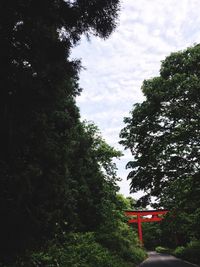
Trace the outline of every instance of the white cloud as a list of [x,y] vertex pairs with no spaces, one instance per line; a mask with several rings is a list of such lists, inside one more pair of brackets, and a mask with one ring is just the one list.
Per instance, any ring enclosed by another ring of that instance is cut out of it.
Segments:
[[[82,64],[87,68],[81,72],[80,79],[81,87],[84,89],[77,102],[80,107],[82,117],[95,122],[100,128],[105,139],[111,144],[117,145],[119,132],[123,126],[123,117],[128,115],[134,103],[143,101],[144,98],[140,89],[143,80],[158,75],[161,61],[172,52],[191,46],[192,44],[200,42],[200,6],[198,0],[150,0],[123,0],[119,26],[109,39],[105,41],[92,37],[90,42],[83,38],[81,44],[74,49],[72,55],[73,58],[82,58]],[[125,165],[131,158],[130,154],[126,154],[126,158],[122,159],[118,164],[119,168],[119,173],[124,180],[128,172],[124,170]],[[121,184],[121,190],[124,194],[128,195],[128,185],[126,181]]]

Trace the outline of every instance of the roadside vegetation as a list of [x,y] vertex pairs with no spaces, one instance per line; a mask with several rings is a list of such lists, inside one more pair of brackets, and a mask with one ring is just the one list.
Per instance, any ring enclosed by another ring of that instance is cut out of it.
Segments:
[[132,199],[128,198],[127,199],[117,193],[115,205],[111,206],[116,209],[103,224],[94,232],[76,232],[72,231],[68,232],[63,232],[63,230],[58,223],[54,239],[50,239],[41,246],[37,246],[33,249],[26,249],[15,255],[15,257],[11,260],[7,260],[1,263],[2,267],[51,267],[97,267],[135,267],[147,257],[145,250],[139,244],[136,231],[131,231],[126,221],[123,210],[131,207]]
[[198,241],[190,241],[192,242],[188,243],[184,246],[178,246],[175,248],[176,249],[159,246],[155,248],[155,251],[159,253],[170,254],[182,259],[193,263],[198,264],[200,263],[200,242]]
[[0,99],[0,211],[1,215],[0,226],[0,267],[7,267],[104,267],[122,267],[133,266],[142,260],[146,255],[139,245],[136,233],[130,233],[123,212],[126,207],[127,201],[118,195],[116,166],[112,159],[121,157],[122,153],[106,143],[98,129],[92,122],[81,122],[79,110],[76,104],[76,98],[81,92],[79,85],[79,72],[81,68],[81,63],[79,59],[70,59],[71,50],[77,45],[83,35],[89,36],[94,35],[104,39],[108,38],[115,29],[118,23],[118,15],[120,8],[119,0],[105,1],[73,1],[55,0],[49,1],[17,0],[12,3],[6,0],[1,0],[0,5],[0,33],[1,37],[0,62],[0,78],[1,82]]

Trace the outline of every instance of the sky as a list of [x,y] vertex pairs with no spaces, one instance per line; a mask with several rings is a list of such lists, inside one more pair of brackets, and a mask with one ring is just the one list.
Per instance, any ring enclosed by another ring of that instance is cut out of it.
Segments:
[[[123,179],[119,184],[121,193],[129,197],[129,181],[127,181],[127,176],[130,170],[125,169],[126,164],[133,158],[129,151],[124,151],[123,147],[119,145],[119,136],[120,130],[124,127],[123,118],[128,116],[135,103],[139,103],[145,100],[141,91],[141,87],[143,80],[158,76],[161,63],[171,52],[179,51],[200,42],[200,0],[122,0],[118,26],[114,33],[106,40],[95,37],[91,37],[89,42],[84,36],[79,45],[73,49],[71,57],[81,59],[84,68],[80,74],[80,86],[83,90],[82,94],[77,99],[77,105],[79,106],[82,120],[86,120],[94,122],[99,128],[103,137],[109,144],[122,151],[125,155],[118,161],[116,161],[118,169],[118,176]],[[138,198],[143,194],[139,192],[131,196]]]

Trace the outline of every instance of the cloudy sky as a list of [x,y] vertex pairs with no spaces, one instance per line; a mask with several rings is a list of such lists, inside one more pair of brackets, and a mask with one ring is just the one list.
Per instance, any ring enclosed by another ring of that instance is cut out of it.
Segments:
[[[81,95],[77,100],[77,103],[80,108],[82,119],[86,119],[95,123],[100,129],[105,140],[110,144],[123,151],[123,147],[119,147],[119,132],[124,127],[123,118],[128,115],[134,103],[143,101],[144,98],[140,89],[144,79],[147,79],[158,75],[161,61],[172,52],[184,49],[187,47],[200,42],[200,0],[123,0],[121,3],[121,10],[119,20],[119,25],[115,32],[105,41],[93,36],[89,43],[86,38],[82,38],[80,45],[75,48],[72,53],[72,58],[82,58],[82,64],[85,68],[80,75],[80,85],[84,89]],[[118,175],[123,179],[120,183],[120,192],[127,196],[129,193],[129,183],[126,179],[128,172],[125,168],[126,163],[132,158],[129,152],[124,152],[124,157],[117,164],[119,170]]]

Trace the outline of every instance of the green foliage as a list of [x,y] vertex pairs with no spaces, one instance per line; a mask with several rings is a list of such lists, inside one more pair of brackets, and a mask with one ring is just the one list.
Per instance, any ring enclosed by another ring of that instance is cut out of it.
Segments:
[[92,141],[91,146],[91,155],[93,154],[94,157],[96,161],[99,165],[100,169],[103,169],[105,175],[107,176],[108,180],[112,180],[115,184],[117,180],[116,173],[117,168],[116,167],[116,163],[113,162],[113,158],[115,158],[119,159],[123,154],[119,151],[107,144],[105,140],[103,139],[101,134],[98,128],[94,123],[85,121],[83,122],[85,133],[85,134],[89,136],[89,137]]
[[161,229],[160,224],[161,223],[156,222],[152,222],[150,223],[143,223],[142,227],[143,233],[143,239],[145,248],[149,250],[154,250],[156,246],[164,244],[163,243],[163,238],[164,236]]
[[[7,262],[11,261],[16,255],[23,254],[25,249],[32,249],[37,248],[45,244],[47,240],[53,239],[56,233],[58,223],[64,231],[79,230],[93,230],[102,222],[104,214],[101,202],[104,196],[109,203],[110,198],[108,193],[104,193],[105,185],[105,177],[100,168],[100,161],[96,162],[97,157],[92,149],[93,139],[80,121],[80,115],[74,98],[81,92],[78,82],[78,74],[81,67],[79,61],[69,59],[71,50],[78,42],[83,34],[89,35],[93,34],[106,39],[116,27],[119,4],[119,0],[105,1],[75,1],[33,1],[17,0],[11,4],[3,0],[0,3],[0,33],[1,37],[0,62],[0,78],[1,82],[0,101],[0,197],[0,211],[1,215],[0,228],[0,256]],[[101,152],[101,156],[106,151],[106,160],[101,159],[101,164],[105,163],[114,150],[104,144],[105,149]]]
[[27,255],[27,259],[18,260],[16,267],[28,266],[27,267],[68,267],[95,267],[126,267],[133,266],[123,260],[116,254],[112,253],[101,245],[95,241],[94,234],[89,232],[84,234],[80,233],[72,233],[66,236],[66,241],[62,246],[57,244],[50,244],[41,252],[32,252],[31,254]]
[[143,82],[142,90],[147,99],[143,103],[135,105],[130,118],[125,118],[126,127],[121,132],[122,143],[126,148],[130,148],[134,157],[134,161],[128,162],[127,167],[132,169],[128,177],[131,181],[131,190],[134,192],[141,189],[147,192],[146,196],[142,199],[145,205],[149,200],[150,196],[155,196],[160,200],[159,204],[170,207],[174,207],[175,202],[183,206],[187,205],[186,202],[198,204],[199,184],[199,172],[198,168],[199,162],[199,142],[200,132],[199,127],[200,93],[199,87],[200,73],[199,63],[200,55],[200,44],[181,52],[173,53],[163,61],[160,72],[160,76]]
[[195,240],[190,242],[184,247],[182,246],[177,247],[173,252],[174,255],[188,261],[199,264],[200,262],[200,242]]
[[200,143],[199,145],[200,133],[199,121],[200,113],[200,46],[199,44],[182,51],[173,53],[165,59],[162,63],[159,76],[143,81],[142,90],[146,98],[141,104],[135,104],[130,117],[124,119],[126,126],[121,132],[122,143],[126,149],[130,149],[134,157],[132,161],[128,162],[127,167],[131,169],[128,177],[131,181],[131,191],[135,192],[142,189],[146,194],[139,200],[138,204],[145,206],[156,198],[156,202],[152,204],[154,208],[163,207],[167,208],[171,211],[161,226],[162,236],[167,237],[162,239],[162,245],[173,247],[184,245],[195,237],[198,241],[200,237],[199,212],[200,200],[199,196],[200,190],[199,168],[200,162]]
[[193,238],[194,231],[195,230],[191,228],[192,224],[192,219],[191,215],[181,210],[175,213],[171,212],[170,212],[166,215],[165,220],[163,220],[161,224],[161,228],[164,244],[165,246],[169,246],[173,248],[177,246],[185,245],[188,242]]
[[[76,195],[75,201],[76,205],[75,211],[78,215],[78,229],[83,231],[95,231],[103,222],[106,217],[111,204],[114,201],[116,192],[118,188],[116,184],[117,178],[115,172],[117,167],[112,162],[112,158],[120,156],[120,152],[107,145],[106,149],[102,149],[102,143],[106,144],[102,138],[97,127],[93,124],[87,124],[85,123],[81,125],[79,139],[74,145],[73,153],[74,154],[69,167],[70,171],[73,175],[74,184],[72,189]],[[110,173],[104,171],[103,166],[109,164],[110,162]]]
[[28,267],[38,267],[40,266],[53,267],[62,266],[60,267],[70,266],[74,267],[83,266],[88,267],[99,266],[112,267],[116,266],[125,267],[134,266],[134,264],[138,264],[146,258],[146,253],[139,245],[137,234],[128,227],[127,222],[127,218],[125,218],[123,210],[130,206],[132,200],[124,198],[122,195],[118,195],[114,202],[108,202],[104,207],[106,212],[106,207],[108,208],[112,204],[113,210],[108,210],[108,215],[104,222],[95,233],[87,232],[89,233],[63,233],[62,228],[58,224],[56,238],[50,242],[44,247],[39,250],[27,254],[26,258],[22,258],[18,260],[17,267],[27,266]]
[[140,248],[136,232],[132,231],[124,222],[119,223],[118,221],[118,225],[117,228],[109,230],[103,227],[101,229],[102,231],[97,237],[99,241],[100,242],[111,251],[112,251],[121,257],[125,260],[135,263],[138,263],[142,261],[146,256],[146,254],[144,250]]
[[133,201],[132,199],[123,197],[123,196],[118,194],[115,203],[115,207],[113,204],[112,210],[109,210],[110,215],[106,218],[104,222],[99,229],[96,235],[98,241],[114,253],[118,255],[126,261],[132,262],[136,264],[144,260],[146,256],[146,252],[140,247],[136,231],[130,228],[127,224],[127,217],[125,217],[124,211],[130,208]]
[[127,209],[133,200],[127,199],[121,195],[117,195],[116,202],[109,202],[115,210],[109,210],[110,215],[99,228],[97,232],[93,233],[89,232],[85,233],[64,233],[62,228],[58,224],[56,238],[48,243],[43,247],[33,252],[28,251],[26,257],[19,258],[15,265],[17,267],[27,266],[28,267],[51,267],[63,267],[68,266],[81,267],[83,266],[88,267],[99,266],[112,267],[116,266],[125,267],[133,266],[139,263],[145,259],[147,255],[143,248],[140,247],[136,233],[129,228],[127,224],[127,218],[125,218],[123,209]]
[[173,255],[175,255],[177,257],[181,258],[184,252],[185,248],[184,246],[180,246],[176,247],[177,248],[173,251]]
[[170,254],[171,253],[171,249],[165,247],[159,246],[155,248],[156,253],[157,252],[160,253]]
[[101,136],[98,129],[94,124],[82,123],[75,99],[81,91],[78,82],[78,75],[81,68],[80,62],[69,58],[71,50],[78,42],[84,33],[88,36],[92,34],[106,39],[116,27],[119,8],[119,0],[101,1],[66,1],[62,0],[54,1],[33,1],[17,0],[11,5],[5,0],[1,0],[0,5],[0,33],[1,37],[0,64],[1,71],[0,76],[2,90],[0,92],[0,147],[0,211],[1,215],[0,228],[0,261],[6,266],[29,267],[65,267],[70,266],[79,267],[113,267],[126,267],[131,265],[125,261],[140,262],[146,254],[139,247],[134,233],[131,237],[122,212],[122,207],[127,201],[118,199],[116,193],[118,189],[117,183],[116,166],[112,159],[122,156],[120,152],[109,146]]

